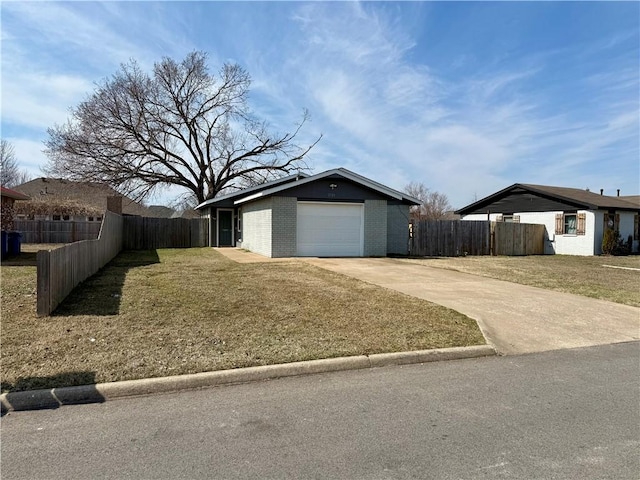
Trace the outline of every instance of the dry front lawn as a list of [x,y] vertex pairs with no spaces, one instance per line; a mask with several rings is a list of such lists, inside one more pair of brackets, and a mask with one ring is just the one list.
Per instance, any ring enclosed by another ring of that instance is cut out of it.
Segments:
[[103,270],[76,289],[50,318],[35,318],[35,254],[24,253],[20,262],[3,263],[1,271],[2,315],[2,390],[11,391],[180,374],[351,355],[483,344],[485,340],[474,321],[454,311],[296,261],[253,264],[238,264],[208,248],[129,252],[121,254]]
[[587,257],[563,255],[543,255],[545,256],[507,257],[475,256],[451,258],[411,259],[406,261],[420,263],[428,266],[448,269],[543,288],[586,296],[633,306],[640,306],[640,269],[640,256],[599,256]]

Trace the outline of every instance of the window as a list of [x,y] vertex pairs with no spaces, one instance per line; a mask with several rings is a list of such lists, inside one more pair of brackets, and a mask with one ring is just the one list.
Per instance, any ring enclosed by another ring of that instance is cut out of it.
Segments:
[[520,217],[519,215],[509,214],[500,214],[502,215],[497,215],[495,220],[496,222],[511,223],[519,223],[520,221]]
[[577,233],[577,214],[564,214],[564,223],[563,234],[574,235]]
[[70,220],[70,216],[68,215],[63,215],[63,217],[62,217],[64,221],[68,221]]
[[634,230],[633,239],[636,240],[640,239],[640,214],[635,214],[634,217]]
[[555,231],[555,235],[585,235],[586,229],[586,213],[566,213],[564,214],[556,214]]
[[615,231],[619,231],[620,216],[614,212],[610,211],[604,215],[604,226],[605,230],[609,228]]
[[61,220],[61,216],[59,215],[53,215],[52,218],[53,221],[59,221]]

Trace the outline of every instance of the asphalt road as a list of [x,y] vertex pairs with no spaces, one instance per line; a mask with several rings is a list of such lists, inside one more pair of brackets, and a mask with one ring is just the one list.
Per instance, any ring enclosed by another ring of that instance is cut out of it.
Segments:
[[94,404],[28,412],[12,412],[3,417],[1,428],[1,476],[3,480],[22,478],[116,478],[120,479],[291,478],[387,479],[395,478],[448,479],[506,478],[539,479],[637,479],[640,474],[640,343],[621,344],[502,357],[495,357],[324,374]]

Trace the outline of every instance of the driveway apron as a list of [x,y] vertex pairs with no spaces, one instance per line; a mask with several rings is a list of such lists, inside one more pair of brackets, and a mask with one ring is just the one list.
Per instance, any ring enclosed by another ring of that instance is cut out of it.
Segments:
[[502,354],[517,354],[640,340],[640,308],[633,307],[571,294],[558,292],[447,270],[404,262],[400,260],[384,258],[309,258],[304,261],[323,268],[451,308],[476,320],[487,340]]

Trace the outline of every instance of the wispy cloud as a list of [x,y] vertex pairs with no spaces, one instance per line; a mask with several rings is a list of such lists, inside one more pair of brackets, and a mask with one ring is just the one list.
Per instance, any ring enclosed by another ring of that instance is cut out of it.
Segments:
[[[410,181],[422,181],[429,187],[447,194],[456,207],[517,181],[595,188],[619,188],[632,193],[638,191],[639,72],[638,29],[611,31],[606,35],[582,36],[580,41],[544,42],[544,47],[526,48],[526,38],[500,51],[484,53],[479,45],[443,54],[447,42],[456,42],[459,27],[467,27],[472,38],[474,22],[462,15],[439,44],[430,28],[438,28],[441,18],[429,19],[439,11],[460,11],[460,5],[417,3],[209,3],[133,2],[79,3],[2,3],[2,106],[3,126],[17,142],[42,138],[45,128],[66,118],[67,108],[78,103],[92,88],[92,83],[113,73],[120,63],[136,57],[146,69],[163,55],[179,58],[193,48],[209,51],[213,69],[226,59],[244,64],[254,79],[250,98],[257,114],[266,119],[279,131],[290,131],[305,106],[313,118],[302,133],[301,143],[309,143],[322,131],[324,138],[308,157],[316,171],[341,165],[401,190]],[[511,14],[534,5],[508,4]],[[25,154],[37,155],[30,143],[22,143]],[[522,23],[529,21],[524,9]]]
[[[411,55],[415,42],[396,26],[403,24],[396,14],[384,14],[373,5],[350,4],[337,6],[310,4],[301,8],[295,19],[307,40],[296,64],[291,67],[302,76],[307,99],[313,106],[312,110],[321,113],[325,139],[335,145],[345,145],[344,152],[359,156],[341,159],[343,164],[366,170],[380,181],[394,181],[399,189],[411,180],[421,180],[430,187],[447,193],[458,207],[472,199],[475,193],[487,194],[510,183],[538,179],[542,183],[573,185],[572,175],[592,168],[595,161],[602,160],[613,146],[631,156],[638,151],[637,97],[630,93],[638,84],[637,68],[627,62],[624,69],[605,74],[593,68],[589,77],[564,80],[563,88],[589,87],[598,92],[588,106],[570,106],[571,98],[559,98],[538,87],[550,73],[550,64],[560,54],[558,49],[534,53],[511,64],[463,77],[450,78],[433,72],[429,65],[412,62]],[[331,162],[321,159],[324,152],[316,151],[314,157],[323,166]],[[621,40],[598,42],[602,49]]]
[[106,3],[3,2],[2,7],[2,110],[3,136],[11,139],[20,162],[35,174],[47,160],[42,151],[47,128],[65,121],[69,115],[69,109],[84,99],[94,88],[96,83],[109,76],[123,63],[135,58],[147,69],[163,55],[180,52],[180,56],[190,48],[188,43],[161,22],[154,22],[154,28],[144,28],[156,8],[151,4],[142,7],[148,15],[137,15],[128,10],[132,5]]

